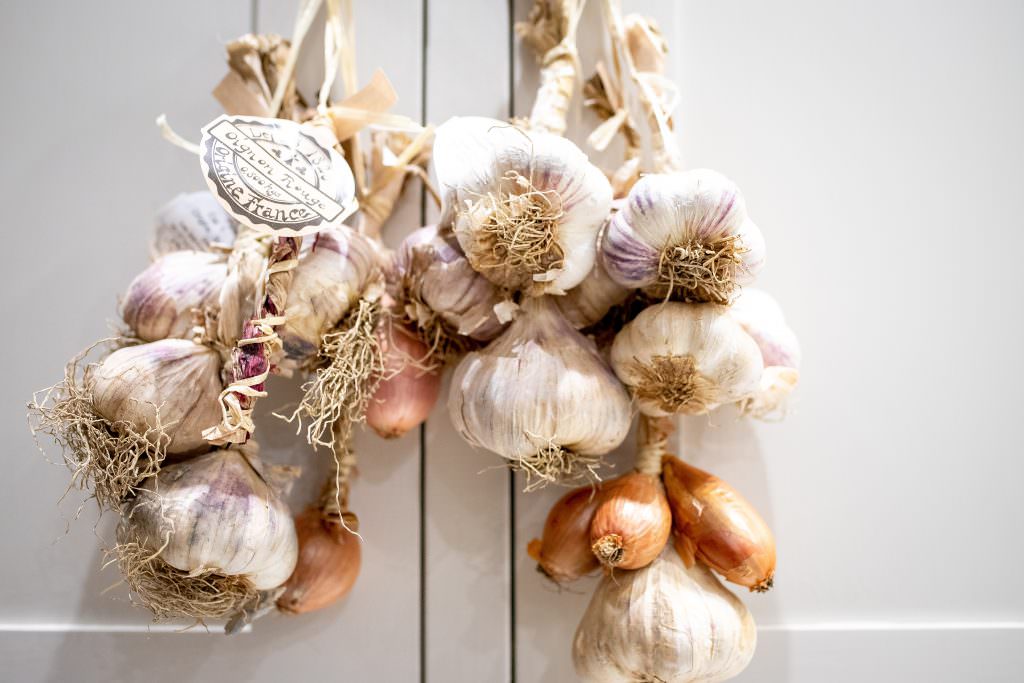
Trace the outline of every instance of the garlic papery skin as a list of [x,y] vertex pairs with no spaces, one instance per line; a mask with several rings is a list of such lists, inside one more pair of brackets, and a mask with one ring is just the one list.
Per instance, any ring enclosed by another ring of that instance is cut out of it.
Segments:
[[712,170],[699,169],[686,172],[648,175],[640,179],[631,189],[624,207],[614,215],[604,235],[601,246],[602,258],[610,276],[623,286],[640,289],[657,298],[671,298],[682,301],[727,303],[734,297],[738,286],[751,282],[763,266],[765,258],[764,240],[759,229],[747,216],[744,199],[732,181]]
[[755,341],[760,349],[765,367],[778,366],[788,368],[799,369],[801,360],[801,349],[796,335],[787,324],[782,310],[776,299],[762,289],[746,287],[735,300],[729,310],[730,315],[738,321],[743,328]]
[[790,396],[796,387],[799,379],[799,371],[792,368],[780,366],[765,367],[758,390],[751,396],[739,402],[739,406],[742,413],[760,420],[769,421],[776,421],[784,418],[788,410]]
[[170,439],[166,446],[167,454],[181,454],[195,451],[207,445],[201,432],[221,421],[221,411],[218,399],[223,388],[220,379],[221,357],[211,348],[182,339],[167,339],[116,350],[95,366],[90,367],[85,377],[86,386],[91,393],[94,410],[111,423],[126,422],[141,434],[166,432]]
[[586,328],[598,322],[615,306],[625,301],[631,290],[619,284],[609,276],[600,259],[598,259],[591,271],[581,283],[557,299],[557,304],[565,317],[576,329]]
[[591,468],[600,463],[600,457],[619,445],[628,434],[632,413],[629,396],[598,353],[593,342],[580,334],[565,320],[549,297],[525,300],[522,311],[506,332],[483,349],[468,354],[459,364],[452,380],[448,406],[454,427],[473,446],[481,446],[508,459],[513,467],[524,469],[540,483],[571,480],[589,475]]
[[478,342],[488,341],[498,336],[508,323],[507,315],[499,319],[498,313],[508,302],[507,295],[493,283],[473,269],[454,236],[441,235],[436,226],[427,226],[414,232],[403,241],[396,253],[395,260],[400,291],[397,295],[405,317],[420,329],[425,340],[431,344],[443,337],[453,341],[457,345],[459,336]]
[[656,681],[664,683],[707,683],[727,680],[739,674],[749,663],[754,653],[757,636],[754,620],[742,602],[719,582],[708,569],[699,564],[687,569],[674,550],[669,548],[646,568],[606,576],[596,590],[577,630],[573,646],[573,660],[577,674],[587,683],[635,683],[641,681]]
[[176,464],[166,466],[154,477],[144,482],[138,495],[126,504],[118,536],[159,552],[159,558],[175,569],[196,574],[211,572],[225,576],[244,576],[256,590],[267,590],[283,584],[294,570],[299,552],[294,522],[286,504],[275,494],[240,451],[233,449],[216,451]]
[[494,284],[531,295],[562,294],[580,283],[591,269],[596,257],[596,236],[607,216],[612,199],[611,186],[602,172],[571,142],[561,136],[521,129],[499,120],[477,117],[456,117],[438,127],[434,147],[434,161],[443,203],[441,227],[451,227],[470,264]]
[[183,250],[208,251],[215,245],[232,246],[239,226],[224,209],[210,192],[181,193],[160,209],[156,217],[154,234],[150,247],[150,257],[155,260],[166,254]]
[[376,389],[367,406],[365,417],[367,424],[382,438],[398,438],[425,421],[432,410],[440,392],[441,367],[429,364],[430,349],[410,332],[389,321],[379,325],[378,336],[384,359],[384,370]]
[[282,341],[286,360],[292,365],[303,365],[315,359],[323,336],[339,323],[379,271],[377,252],[371,241],[346,227],[342,226],[320,231],[312,248],[301,256],[290,286],[285,312],[286,323],[277,331]]
[[617,334],[611,348],[611,364],[619,378],[631,388],[643,414],[658,417],[673,414],[703,414],[722,404],[736,402],[757,392],[763,369],[761,354],[755,342],[729,314],[726,307],[714,304],[689,304],[668,302],[649,306]]
[[145,341],[155,341],[167,338],[186,338],[190,336],[195,323],[194,310],[217,304],[221,288],[227,276],[227,266],[223,258],[212,253],[192,251],[175,251],[159,258],[135,278],[129,286],[121,302],[121,317],[137,337]]

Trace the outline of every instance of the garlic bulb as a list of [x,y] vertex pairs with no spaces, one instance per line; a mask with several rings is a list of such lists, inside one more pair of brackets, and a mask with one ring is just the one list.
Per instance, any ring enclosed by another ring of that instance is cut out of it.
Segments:
[[581,283],[557,299],[557,304],[565,317],[576,329],[583,329],[598,322],[615,306],[625,301],[630,293],[629,289],[619,284],[609,276],[600,259],[595,262],[591,271]]
[[301,614],[325,608],[341,600],[350,592],[358,577],[361,563],[361,546],[359,538],[355,530],[358,526],[355,516],[348,512],[347,526],[329,522],[324,519],[321,509],[312,507],[296,518],[296,529],[298,540],[298,560],[294,570],[285,585],[285,590],[276,602],[278,609],[289,614]]
[[781,308],[775,299],[765,291],[753,288],[745,288],[730,308],[730,313],[756,342],[761,351],[765,369],[758,391],[754,395],[740,403],[741,410],[746,414],[761,420],[779,419],[786,414],[790,396],[798,383],[801,351],[798,339],[786,322]]
[[668,541],[672,526],[672,516],[663,486],[658,475],[639,472],[631,472],[606,483],[602,488],[599,504],[595,510],[590,527],[591,550],[604,567],[628,570],[642,568],[658,557]]
[[700,169],[679,173],[646,175],[634,185],[623,208],[614,215],[602,241],[602,258],[610,276],[625,287],[644,289],[651,296],[687,301],[729,303],[739,285],[750,283],[763,266],[765,255],[764,241],[759,229],[747,216],[744,200],[734,183],[715,171]]
[[577,674],[588,683],[633,683],[639,681],[658,681],[664,683],[721,682],[737,675],[749,664],[756,646],[756,627],[751,615],[739,599],[721,585],[708,569],[699,564],[687,569],[674,550],[670,548],[644,569],[606,576],[594,594],[577,630],[573,646],[573,659]]
[[338,324],[378,271],[377,253],[371,241],[344,226],[319,232],[312,250],[301,256],[290,286],[285,313],[286,323],[277,331],[283,343],[286,360],[299,366],[315,358],[323,335]]
[[207,252],[187,251],[176,251],[161,257],[149,266],[132,281],[121,303],[121,317],[141,340],[152,341],[168,338],[188,338],[195,323],[193,310],[217,304],[221,288],[227,275],[227,267],[223,258]]
[[581,282],[593,266],[596,255],[596,235],[607,216],[612,198],[608,180],[574,144],[561,136],[519,129],[508,123],[480,117],[452,118],[437,129],[434,147],[434,161],[443,201],[442,227],[451,226],[471,266],[497,285],[533,295],[564,293]]
[[422,365],[429,362],[429,348],[411,333],[388,321],[379,326],[378,336],[384,357],[384,370],[376,389],[367,406],[365,417],[367,424],[382,438],[397,438],[424,422],[431,412],[440,392],[441,368]]
[[504,334],[483,349],[469,354],[459,363],[452,381],[448,407],[454,426],[470,444],[490,449],[544,482],[584,476],[601,458],[624,440],[631,424],[630,398],[598,353],[592,341],[582,336],[565,320],[549,297],[525,300],[521,314]]
[[769,294],[763,290],[747,287],[735,300],[729,310],[730,315],[738,321],[743,328],[755,341],[761,351],[764,365],[798,369],[801,361],[801,351],[798,339],[792,329],[787,325],[781,308],[776,300]]
[[400,281],[400,291],[396,297],[403,306],[406,317],[422,331],[425,339],[432,343],[440,336],[449,337],[460,335],[478,341],[488,341],[494,338],[505,328],[508,318],[504,314],[500,320],[497,314],[510,304],[499,288],[472,268],[455,239],[441,235],[435,226],[427,226],[414,232],[403,241],[396,254],[397,277]]
[[725,307],[714,304],[688,304],[667,302],[649,306],[619,332],[611,347],[611,364],[619,378],[631,388],[642,412],[653,417],[674,414],[703,414],[722,404],[738,401],[752,395],[757,391],[763,368],[760,352],[755,342],[728,313]]
[[220,376],[221,360],[218,354],[210,348],[182,339],[167,339],[116,350],[87,372],[85,379],[96,412],[108,421],[129,423],[139,433],[145,434],[162,426],[171,438],[165,450],[171,455],[191,452],[207,445],[201,431],[217,424],[222,417],[218,399],[222,389]]
[[216,451],[164,468],[143,486],[138,495],[126,505],[118,537],[159,552],[159,559],[179,571],[198,574],[211,572],[224,576],[244,576],[258,590],[267,590],[285,583],[296,565],[298,546],[294,522],[285,503],[277,497],[240,451],[233,449]]
[[155,260],[168,253],[185,250],[208,251],[213,243],[229,246],[233,243],[237,230],[237,224],[221,206],[210,192],[195,192],[184,194],[180,194],[159,210],[156,219],[155,231],[150,247],[151,258]]

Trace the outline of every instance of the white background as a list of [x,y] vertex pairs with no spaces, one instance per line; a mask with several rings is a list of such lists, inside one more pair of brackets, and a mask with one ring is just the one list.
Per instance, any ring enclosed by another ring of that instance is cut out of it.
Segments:
[[[670,75],[682,85],[678,124],[686,165],[714,167],[738,181],[769,245],[769,261],[761,284],[779,298],[804,345],[805,359],[796,409],[784,424],[748,424],[727,413],[682,423],[681,453],[730,481],[763,510],[780,543],[776,590],[765,596],[744,596],[762,628],[758,653],[742,682],[1016,681],[1024,664],[1024,613],[1021,487],[1024,474],[1020,391],[1024,372],[1019,255],[1024,247],[1020,200],[1024,192],[1024,3],[1008,1],[624,1],[625,10],[654,15],[671,45]],[[343,607],[298,618],[270,617],[239,637],[148,627],[146,614],[126,604],[114,570],[99,571],[110,519],[96,525],[92,507],[71,522],[82,497],[74,492],[58,505],[68,475],[36,454],[22,414],[32,392],[58,380],[64,360],[108,331],[118,294],[143,266],[152,215],[171,196],[203,187],[196,158],[161,141],[152,122],[161,111],[189,139],[219,110],[208,93],[224,73],[222,45],[252,28],[289,34],[296,3],[284,0],[4,3],[0,20],[0,177],[6,358],[0,408],[4,468],[0,483],[0,678],[21,681],[222,680],[483,681],[572,681],[569,642],[595,581],[558,592],[543,582],[524,553],[558,491],[524,494],[492,456],[461,444],[440,407],[422,433],[388,444],[366,435],[360,440],[361,470],[354,501],[366,540],[362,577]],[[383,67],[401,96],[397,112],[438,124],[453,114],[525,115],[532,101],[535,61],[510,40],[510,7],[496,0],[379,0],[356,3],[360,74]],[[267,414],[259,426],[264,448],[277,461],[303,462],[311,473],[295,493],[296,508],[314,492],[320,462]],[[414,195],[387,228],[391,245],[420,223],[419,197]],[[600,41],[597,7],[589,7],[580,42],[589,73]],[[294,390],[278,382],[265,412],[294,398]],[[304,61],[308,84],[317,83],[316,40]],[[569,133],[581,142],[593,120],[577,116]],[[524,18],[529,3],[518,0],[512,13]]]

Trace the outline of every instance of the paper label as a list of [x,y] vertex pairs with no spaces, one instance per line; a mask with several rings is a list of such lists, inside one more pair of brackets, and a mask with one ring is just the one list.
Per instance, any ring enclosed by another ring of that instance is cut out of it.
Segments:
[[298,123],[289,120],[223,115],[203,128],[201,143],[201,166],[210,189],[223,207],[239,221],[260,231],[289,236],[310,234],[326,227],[338,225],[356,209],[354,182],[350,168],[342,156],[318,140]]

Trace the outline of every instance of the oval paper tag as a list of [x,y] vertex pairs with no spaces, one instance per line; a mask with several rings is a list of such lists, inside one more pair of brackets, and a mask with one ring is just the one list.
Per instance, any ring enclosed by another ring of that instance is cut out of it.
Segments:
[[239,221],[260,231],[289,236],[307,235],[326,227],[338,225],[357,208],[353,176],[345,159],[333,149],[319,142],[309,130],[290,120],[222,115],[202,129],[200,162],[208,185],[223,207]]

